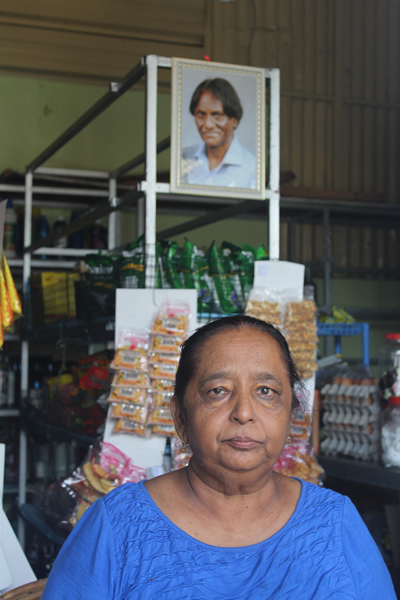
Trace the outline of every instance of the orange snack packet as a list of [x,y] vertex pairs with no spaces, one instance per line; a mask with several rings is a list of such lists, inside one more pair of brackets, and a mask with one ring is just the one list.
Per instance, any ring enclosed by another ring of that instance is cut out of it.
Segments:
[[22,308],[20,299],[10,270],[4,253],[3,252],[2,259],[2,269],[6,284],[11,307],[12,311],[15,315],[22,316]]
[[4,330],[12,326],[13,320],[13,314],[10,302],[5,279],[2,270],[0,270],[0,293],[1,313],[1,317],[2,323]]

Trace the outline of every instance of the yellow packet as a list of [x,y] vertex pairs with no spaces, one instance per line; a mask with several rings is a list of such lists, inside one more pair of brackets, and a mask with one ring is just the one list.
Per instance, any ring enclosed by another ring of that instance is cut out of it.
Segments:
[[15,315],[22,316],[22,308],[20,299],[10,270],[4,253],[3,252],[2,259],[2,269],[6,284],[10,303],[12,311]]
[[2,270],[0,270],[0,291],[1,313],[1,317],[2,323],[4,330],[12,326],[13,320],[13,314],[7,290],[5,279]]

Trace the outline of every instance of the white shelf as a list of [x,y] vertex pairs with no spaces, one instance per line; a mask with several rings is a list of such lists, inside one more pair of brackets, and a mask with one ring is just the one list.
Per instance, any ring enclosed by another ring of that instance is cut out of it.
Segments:
[[1,409],[0,407],[0,418],[13,417],[17,417],[20,415],[20,411],[17,409]]

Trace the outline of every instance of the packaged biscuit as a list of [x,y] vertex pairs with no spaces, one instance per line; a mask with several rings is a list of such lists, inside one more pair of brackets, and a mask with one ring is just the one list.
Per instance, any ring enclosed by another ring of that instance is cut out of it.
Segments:
[[151,379],[169,379],[173,381],[175,380],[176,371],[177,369],[177,365],[158,363],[159,364],[154,364],[150,366],[149,373]]
[[148,433],[148,428],[143,425],[133,421],[125,419],[118,419],[114,426],[113,433],[129,433],[138,435],[144,437],[146,437]]
[[189,314],[189,307],[186,305],[165,305],[156,317],[153,324],[151,332],[156,334],[185,337],[188,328]]
[[165,364],[178,365],[180,357],[180,354],[165,353],[157,352],[150,352],[148,357],[149,365],[158,363]]
[[121,387],[144,388],[146,389],[151,387],[150,383],[150,379],[147,373],[142,372],[138,371],[131,371],[119,370],[114,376],[112,383],[112,387]]
[[169,437],[177,437],[177,434],[173,425],[170,425],[158,424],[156,425],[152,425],[151,428],[151,434],[154,435],[159,435]]
[[155,392],[168,392],[173,393],[174,391],[174,383],[172,380],[168,379],[153,379],[152,382],[152,390]]
[[169,407],[152,407],[149,412],[147,423],[151,425],[161,424],[174,426],[174,422],[172,418],[171,412]]
[[118,338],[117,348],[120,349],[130,350],[140,352],[145,355],[149,347],[149,338],[148,334],[146,334],[130,330],[131,329],[124,329],[120,331]]
[[150,395],[151,389],[140,388],[126,387],[116,387],[112,389],[108,398],[107,399],[108,402],[122,402],[126,403],[130,402],[143,405],[146,404],[151,397]]
[[156,392],[152,392],[152,399],[151,401],[154,406],[169,406],[170,404],[171,397],[173,396],[173,392],[171,391],[160,391]]
[[110,418],[122,418],[130,420],[142,424],[146,424],[148,409],[148,405],[138,405],[131,403],[113,403],[110,414]]
[[118,369],[133,370],[142,371],[146,372],[148,368],[148,361],[146,353],[141,350],[135,350],[117,349],[113,360],[111,363],[110,367],[114,369]]
[[176,354],[180,352],[180,347],[184,338],[176,336],[156,334],[152,336],[150,347],[150,350],[154,352],[169,353]]

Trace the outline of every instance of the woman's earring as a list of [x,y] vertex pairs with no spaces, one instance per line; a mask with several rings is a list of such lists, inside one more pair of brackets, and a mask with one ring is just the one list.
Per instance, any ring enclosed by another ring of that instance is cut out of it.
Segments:
[[186,451],[187,447],[187,444],[184,439],[182,435],[180,438],[182,446],[182,451]]
[[290,446],[292,445],[291,440],[290,434],[287,439],[287,445]]

